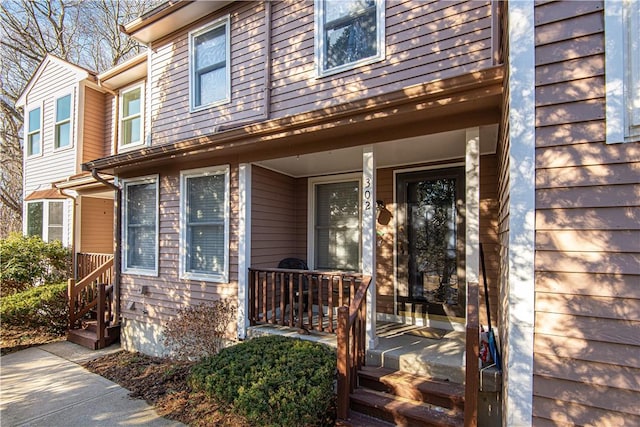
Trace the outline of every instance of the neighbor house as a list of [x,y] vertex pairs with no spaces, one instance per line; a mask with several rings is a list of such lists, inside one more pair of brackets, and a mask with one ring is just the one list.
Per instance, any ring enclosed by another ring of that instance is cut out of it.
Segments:
[[[638,425],[640,392],[640,124],[639,7],[637,2],[341,1],[168,2],[123,27],[124,32],[147,47],[146,55],[102,74],[82,77],[102,94],[102,155],[80,161],[86,174],[114,200],[114,314],[109,319],[121,326],[123,348],[165,355],[161,328],[181,308],[227,297],[238,301],[238,322],[230,326],[239,339],[269,332],[339,342],[339,417],[349,418],[362,411],[402,425]],[[489,313],[502,355],[502,370],[478,367],[478,327],[488,328]],[[46,120],[39,128],[25,125],[25,146]]]

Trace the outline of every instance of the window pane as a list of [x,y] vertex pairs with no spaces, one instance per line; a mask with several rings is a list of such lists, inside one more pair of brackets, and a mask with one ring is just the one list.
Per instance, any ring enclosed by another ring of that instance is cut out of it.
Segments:
[[189,228],[187,255],[188,254],[187,270],[192,272],[209,273],[223,273],[225,264],[224,261],[224,225],[191,225]]
[[143,226],[145,227],[129,228],[128,230],[127,243],[128,247],[127,252],[127,268],[155,269],[155,226]]
[[33,203],[27,203],[27,234],[30,236],[38,236],[42,237],[43,225],[43,202],[37,202]]
[[67,95],[56,100],[56,123],[70,118],[71,102],[71,95]]
[[195,37],[194,41],[196,53],[195,60],[196,61],[195,66],[196,70],[201,70],[216,64],[220,62],[224,62],[226,58],[226,49],[225,34],[226,28],[224,25],[210,31]]
[[204,105],[226,98],[226,67],[223,67],[204,73],[198,75],[198,82],[197,86],[198,90],[197,97],[197,105]]
[[330,1],[325,3],[325,68],[331,68],[377,55],[377,22],[375,1],[363,1]]
[[139,117],[138,118],[128,119],[123,122],[123,139],[122,144],[125,145],[133,143],[137,143],[141,141],[141,121]]
[[28,133],[35,132],[33,131],[38,131],[40,128],[40,108],[35,108],[37,109],[32,110],[29,112],[28,121],[29,121],[28,126]]
[[132,225],[148,225],[155,224],[156,210],[156,183],[146,183],[142,184],[129,185],[127,189],[128,224]]
[[218,220],[224,220],[225,182],[225,177],[222,173],[215,175],[187,178],[188,208],[189,222],[209,222]]
[[156,231],[157,210],[156,189],[156,182],[151,183],[131,184],[126,187],[127,252],[127,268],[154,269],[156,258],[156,244],[157,240]]
[[131,115],[140,114],[140,104],[141,90],[142,89],[138,88],[127,92],[123,95],[123,112],[122,116],[126,117]]
[[324,0],[325,14],[325,22],[329,23],[337,19],[352,16],[370,7],[375,7],[375,0]]
[[28,150],[28,155],[35,155],[40,154],[40,145],[41,135],[39,132],[28,136],[28,145],[27,152]]
[[64,147],[70,145],[70,122],[60,124],[56,125],[56,148]]

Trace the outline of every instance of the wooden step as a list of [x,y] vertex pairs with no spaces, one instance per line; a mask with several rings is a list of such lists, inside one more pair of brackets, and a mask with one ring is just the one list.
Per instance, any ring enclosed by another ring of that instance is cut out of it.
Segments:
[[394,427],[395,424],[384,421],[380,419],[369,416],[352,410],[347,420],[337,420],[335,424],[336,427]]
[[378,391],[389,393],[416,401],[427,403],[449,409],[464,410],[464,385],[453,383],[447,381],[424,377],[380,367],[373,367],[363,366],[358,374],[359,386]]
[[95,332],[84,329],[72,329],[67,332],[67,341],[75,343],[89,349],[94,350],[98,349],[98,342],[97,337]]
[[352,410],[392,423],[398,426],[447,427],[459,427],[464,425],[464,415],[461,411],[443,408],[414,400],[366,389],[356,389],[350,396]]

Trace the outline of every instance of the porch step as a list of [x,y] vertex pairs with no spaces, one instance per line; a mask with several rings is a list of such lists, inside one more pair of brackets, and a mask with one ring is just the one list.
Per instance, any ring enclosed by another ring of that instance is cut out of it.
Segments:
[[[96,328],[95,324],[91,325],[90,321],[86,328],[76,329],[71,329],[67,331],[67,341],[69,341],[90,349],[95,350],[103,348],[98,340]],[[120,340],[120,325],[114,325],[105,327],[105,339],[104,348]]]
[[361,388],[356,390],[350,395],[351,403],[351,409],[357,412],[378,418],[398,426],[451,427],[464,426],[464,413],[458,410],[444,408],[402,397],[368,389]]

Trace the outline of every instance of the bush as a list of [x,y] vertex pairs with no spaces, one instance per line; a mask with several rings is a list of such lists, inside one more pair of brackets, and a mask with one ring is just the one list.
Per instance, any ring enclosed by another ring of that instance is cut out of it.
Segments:
[[163,330],[164,343],[171,351],[173,357],[183,360],[197,360],[203,357],[210,356],[218,353],[230,340],[229,326],[235,321],[236,307],[230,299],[223,299],[207,304],[203,304],[196,306],[188,306],[179,310],[176,317],[167,322]]
[[0,299],[0,317],[3,325],[20,326],[28,328],[42,328],[49,332],[59,334],[63,333],[67,330],[68,314],[67,287],[65,283],[36,286],[25,291],[13,294]]
[[44,242],[39,236],[23,236],[18,233],[13,233],[6,239],[0,241],[0,258],[1,262],[0,273],[0,285],[2,289],[2,296],[22,291],[39,284],[48,283],[56,283],[68,278],[71,268],[71,262],[70,251],[62,246],[61,242],[57,241],[50,243]]
[[333,425],[335,418],[335,404],[334,381],[336,373],[336,356],[333,350],[322,344],[279,336],[266,336],[249,340],[235,346],[222,349],[218,355],[204,359],[193,367],[189,382],[195,390],[203,390],[209,395],[232,405],[234,411],[243,416],[251,423],[256,425],[303,426]]

